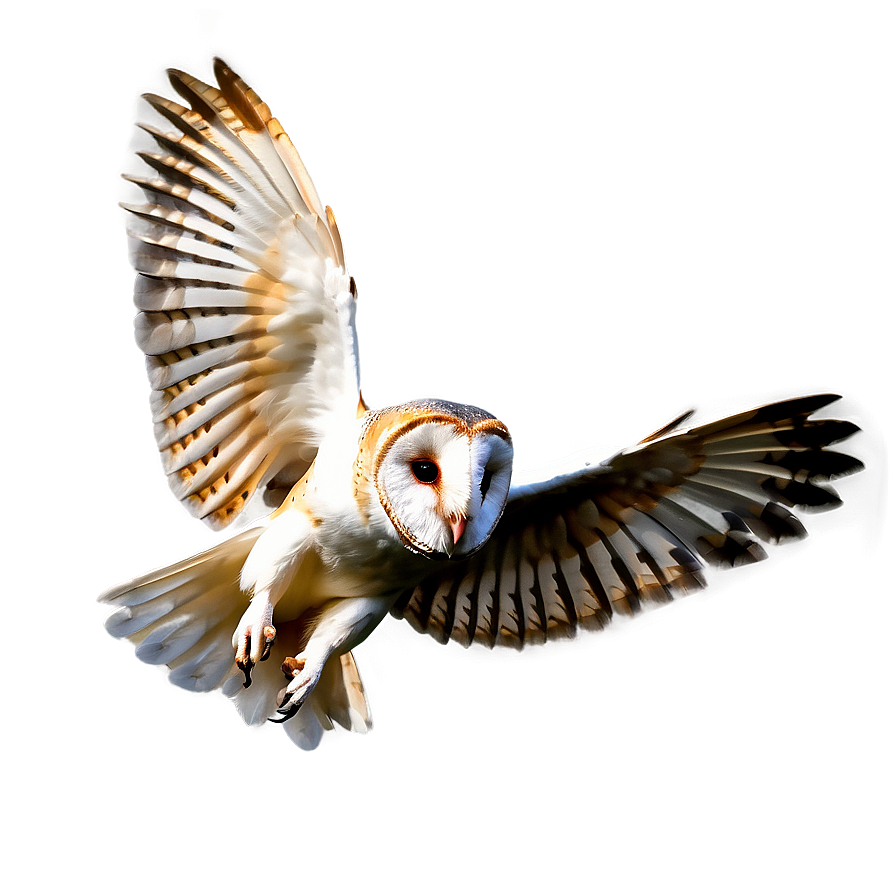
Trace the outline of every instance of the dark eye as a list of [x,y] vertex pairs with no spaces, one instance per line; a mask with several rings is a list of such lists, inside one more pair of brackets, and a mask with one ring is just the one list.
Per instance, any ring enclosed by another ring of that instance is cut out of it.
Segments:
[[493,477],[493,471],[486,468],[483,473],[480,486],[480,489],[483,501],[488,491]]
[[433,484],[439,477],[439,467],[435,462],[425,459],[420,459],[411,462],[411,469],[416,479],[423,484]]

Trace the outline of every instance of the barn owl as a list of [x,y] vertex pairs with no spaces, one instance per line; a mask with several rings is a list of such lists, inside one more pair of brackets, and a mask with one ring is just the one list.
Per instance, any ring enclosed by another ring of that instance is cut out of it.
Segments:
[[154,151],[140,153],[147,173],[128,178],[146,194],[144,204],[126,204],[136,278],[136,338],[147,359],[155,436],[170,487],[187,509],[214,529],[265,518],[196,556],[111,589],[99,599],[114,608],[105,625],[112,636],[130,639],[144,662],[166,665],[173,684],[194,691],[223,690],[248,724],[277,721],[298,746],[311,750],[334,723],[358,733],[370,728],[371,714],[352,651],[390,613],[440,641],[521,647],[604,627],[615,614],[630,614],[705,586],[704,565],[732,566],[764,559],[760,541],[776,543],[806,535],[791,507],[831,509],[841,502],[826,480],[861,469],[861,462],[826,447],[858,430],[848,421],[809,418],[838,397],[819,395],[782,401],[685,430],[685,414],[603,463],[539,483],[511,486],[513,441],[501,420],[478,408],[430,398],[372,410],[361,397],[355,324],[356,286],[348,272],[333,211],[322,205],[300,157],[268,107],[223,61],[215,60],[216,87],[173,69],[169,80],[188,106],[153,95],[144,96],[164,125],[140,125],[154,140]]

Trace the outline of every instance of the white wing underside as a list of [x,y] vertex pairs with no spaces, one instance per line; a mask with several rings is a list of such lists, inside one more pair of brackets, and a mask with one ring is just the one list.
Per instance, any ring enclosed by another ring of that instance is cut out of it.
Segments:
[[144,97],[175,131],[142,125],[159,149],[138,154],[154,171],[147,177],[126,177],[144,190],[147,203],[124,205],[131,214],[132,261],[138,273],[135,290],[137,342],[147,357],[155,435],[172,492],[197,516],[217,529],[254,514],[244,509],[257,490],[273,506],[310,465],[333,413],[354,416],[360,400],[354,285],[345,268],[340,238],[331,209],[323,207],[293,144],[256,94],[220,60],[215,60],[216,88],[177,71],[168,72],[174,87],[190,103],[190,109],[151,94]]

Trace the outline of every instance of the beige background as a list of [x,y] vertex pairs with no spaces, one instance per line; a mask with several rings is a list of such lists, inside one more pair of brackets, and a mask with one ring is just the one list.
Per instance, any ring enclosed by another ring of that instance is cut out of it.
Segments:
[[[884,526],[886,441],[893,438],[894,159],[892,15],[886,3],[591,3],[219,3],[26,5],[9,14],[4,73],[5,270],[6,496],[13,512],[6,558],[6,817],[14,820],[5,873],[34,893],[87,882],[95,893],[319,892],[470,893],[892,893],[893,534]],[[866,428],[851,445],[870,469],[842,486],[844,509],[807,520],[812,537],[757,567],[714,576],[710,591],[602,634],[517,655],[439,646],[391,618],[356,652],[376,721],[369,737],[329,734],[316,754],[300,754],[274,726],[248,731],[222,697],[185,694],[105,634],[95,596],[112,584],[206,547],[217,537],[187,517],[167,491],[152,441],[142,361],[131,339],[132,306],[120,201],[141,91],[169,92],[161,71],[170,64],[210,78],[212,54],[221,54],[259,91],[293,137],[325,202],[334,207],[360,294],[359,316],[364,394],[374,406],[430,395],[481,405],[501,416],[514,435],[521,470],[585,452],[595,460],[639,439],[693,404],[704,419],[775,399],[830,389],[848,396],[837,409]]]

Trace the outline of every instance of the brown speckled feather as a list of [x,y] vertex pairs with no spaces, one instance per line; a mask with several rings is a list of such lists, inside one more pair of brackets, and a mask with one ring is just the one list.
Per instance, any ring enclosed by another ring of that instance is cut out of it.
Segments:
[[839,506],[841,500],[825,481],[860,470],[861,462],[826,447],[858,431],[854,424],[837,420],[809,420],[810,415],[839,396],[821,395],[780,402],[678,433],[669,432],[682,418],[597,467],[512,491],[503,517],[483,550],[464,561],[448,563],[401,596],[391,612],[439,640],[517,647],[575,634],[577,628],[602,629],[616,613],[628,614],[705,586],[703,564],[728,567],[759,561],[767,555],[758,540],[772,543],[804,537],[807,532],[789,508],[824,510]]
[[332,211],[323,206],[298,154],[267,106],[225,63],[215,60],[216,87],[171,69],[170,82],[189,106],[149,94],[144,98],[174,131],[143,124],[157,150],[137,153],[150,169],[148,176],[126,178],[145,191],[145,204],[124,204],[131,215],[132,261],[138,272],[135,289],[137,342],[147,357],[154,430],[171,489],[193,514],[219,529],[240,514],[258,487],[270,485],[271,505],[297,481],[311,462],[322,437],[322,419],[336,409],[354,417],[360,400],[354,320],[355,287],[344,269],[342,246]]

